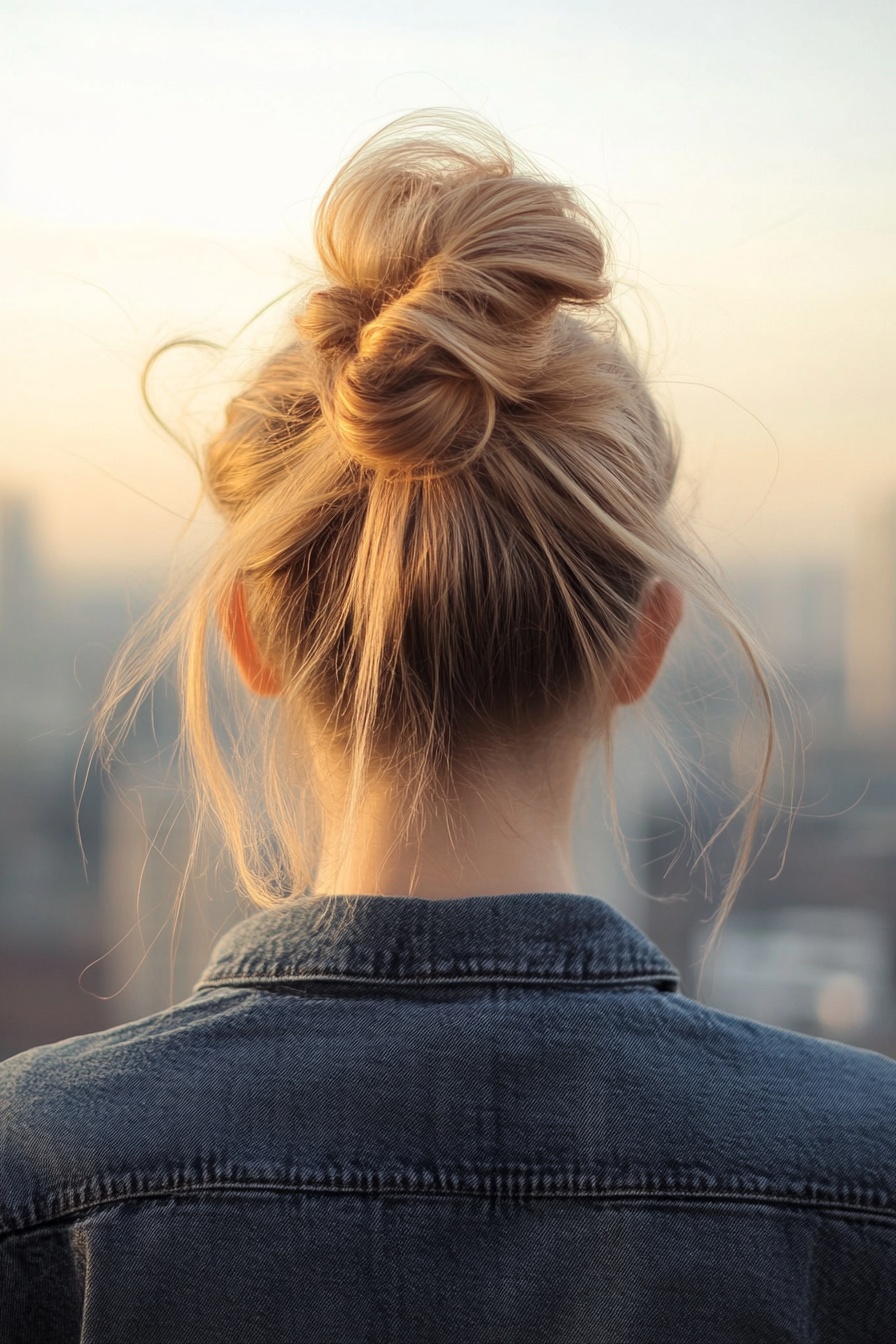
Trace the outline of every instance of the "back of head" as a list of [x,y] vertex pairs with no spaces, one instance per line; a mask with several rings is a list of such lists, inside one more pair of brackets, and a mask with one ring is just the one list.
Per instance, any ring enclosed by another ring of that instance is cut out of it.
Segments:
[[[315,861],[307,835],[295,831],[296,735],[345,762],[352,812],[373,776],[404,781],[411,813],[441,797],[447,780],[570,720],[605,731],[612,708],[611,688],[647,581],[668,578],[725,614],[724,602],[671,519],[668,503],[676,467],[675,443],[611,310],[607,247],[599,225],[573,191],[522,162],[500,135],[473,117],[403,118],[368,141],[341,170],[317,209],[316,240],[325,279],[295,316],[294,336],[231,403],[223,431],[207,446],[206,487],[229,524],[189,611],[185,664],[186,732],[206,800],[224,824],[243,884],[260,901],[275,887],[301,890]],[[281,682],[277,727],[261,757],[266,818],[277,842],[260,848],[227,756],[217,744],[207,707],[207,631],[234,584],[243,583],[252,631]],[[272,884],[272,853],[282,871]]]

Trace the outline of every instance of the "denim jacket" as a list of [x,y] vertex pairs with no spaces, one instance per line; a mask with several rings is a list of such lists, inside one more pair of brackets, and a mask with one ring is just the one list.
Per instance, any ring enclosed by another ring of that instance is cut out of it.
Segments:
[[896,1339],[896,1064],[879,1055],[726,1015],[681,995],[675,968],[635,926],[597,897],[526,893],[450,900],[363,896],[349,921],[342,896],[322,906],[294,903],[252,917],[223,938],[192,998],[146,1020],[27,1052],[0,1066],[0,1339],[3,1344],[177,1344],[626,1344],[793,1341],[817,1344],[892,1344]]

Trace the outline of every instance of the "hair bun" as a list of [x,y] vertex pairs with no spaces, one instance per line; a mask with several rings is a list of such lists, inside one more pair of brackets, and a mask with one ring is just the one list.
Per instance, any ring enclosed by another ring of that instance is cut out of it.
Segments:
[[568,188],[536,175],[518,176],[512,150],[501,138],[472,121],[479,141],[470,148],[470,119],[462,117],[463,144],[455,144],[450,117],[437,136],[407,139],[404,122],[373,138],[344,167],[323,199],[316,218],[316,244],[333,286],[313,295],[297,326],[319,355],[321,409],[342,449],[365,466],[399,472],[441,473],[467,465],[489,443],[504,405],[532,401],[551,356],[556,312],[561,305],[593,305],[608,298],[605,243],[591,218]]
[[355,349],[361,328],[376,315],[378,308],[372,299],[344,286],[330,286],[311,295],[300,321],[301,333],[322,353],[345,352]]

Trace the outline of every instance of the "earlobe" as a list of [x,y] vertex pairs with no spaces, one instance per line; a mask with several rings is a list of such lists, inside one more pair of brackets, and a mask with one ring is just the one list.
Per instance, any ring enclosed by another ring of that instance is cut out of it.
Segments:
[[626,659],[615,686],[617,705],[632,704],[646,694],[658,675],[669,645],[683,614],[684,600],[681,587],[666,580],[653,580],[645,589],[633,638],[626,655]]
[[249,619],[243,582],[237,581],[230,592],[229,599],[222,603],[219,609],[219,620],[221,629],[242,679],[249,690],[260,697],[275,697],[283,690],[280,675],[264,659],[259,649]]

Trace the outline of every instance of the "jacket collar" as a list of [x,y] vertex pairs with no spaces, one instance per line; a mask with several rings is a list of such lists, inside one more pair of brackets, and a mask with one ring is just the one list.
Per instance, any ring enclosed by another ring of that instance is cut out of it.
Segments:
[[639,985],[677,992],[680,983],[677,969],[639,929],[602,899],[572,893],[526,893],[437,900],[403,896],[335,896],[289,901],[251,917],[229,931],[218,944],[197,989],[224,986],[294,986],[312,981],[391,985],[486,982],[614,986]]

